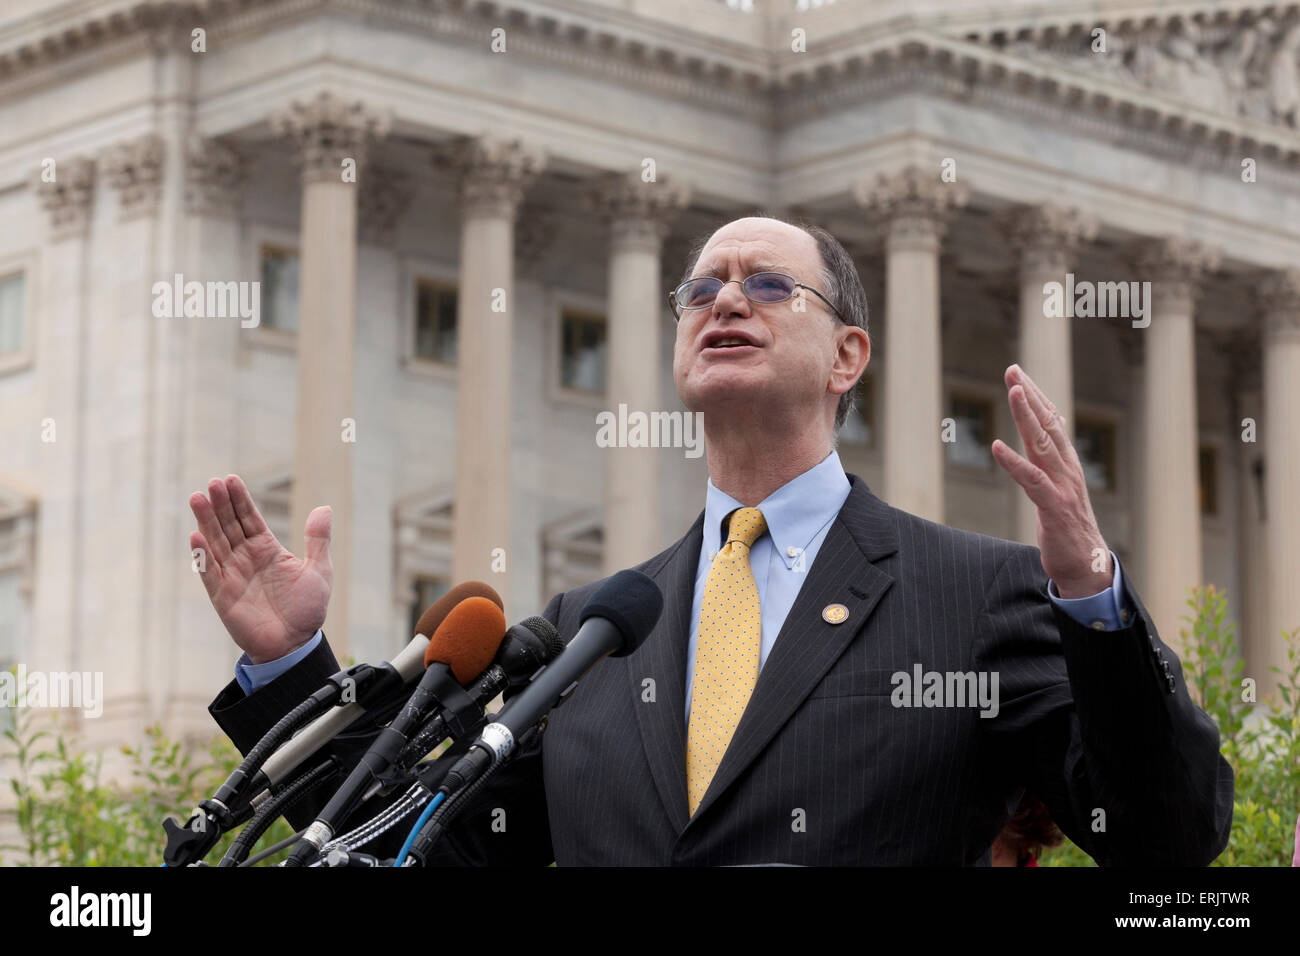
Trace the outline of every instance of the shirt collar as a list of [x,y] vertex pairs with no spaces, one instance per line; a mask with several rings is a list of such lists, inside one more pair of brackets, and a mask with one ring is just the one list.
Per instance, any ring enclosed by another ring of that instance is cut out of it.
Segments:
[[[757,505],[767,522],[768,532],[779,555],[789,569],[813,539],[839,512],[850,491],[850,485],[836,450],[832,452],[821,462],[780,487]],[[722,546],[721,523],[730,513],[743,505],[731,496],[717,488],[709,478],[707,487],[703,545],[710,556]]]

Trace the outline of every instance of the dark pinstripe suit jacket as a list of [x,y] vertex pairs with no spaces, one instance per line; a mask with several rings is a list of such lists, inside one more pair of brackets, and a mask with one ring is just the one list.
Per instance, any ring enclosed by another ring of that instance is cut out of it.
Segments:
[[[773,863],[816,865],[987,864],[993,840],[1027,789],[1041,798],[1060,827],[1101,864],[1206,865],[1226,846],[1232,815],[1233,778],[1212,720],[1189,699],[1177,657],[1164,645],[1131,586],[1123,597],[1138,613],[1124,630],[1100,633],[1077,623],[1050,603],[1037,549],[929,522],[884,504],[854,475],[851,489],[772,648],[735,736],[697,813],[688,819],[685,768],[684,672],[694,583],[704,514],[675,545],[638,567],[662,588],[666,608],[656,628],[635,655],[595,665],[569,700],[553,712],[541,741],[508,766],[464,813],[444,847],[442,862],[586,865],[721,865]],[[325,643],[304,662],[246,700],[233,682],[213,704],[214,716],[244,750],[283,712],[322,683],[335,666]],[[998,673],[998,716],[981,718],[979,707],[894,707],[892,674],[923,671]],[[555,596],[544,613],[568,640],[577,631],[580,609],[599,583]],[[831,625],[820,613],[832,602],[848,608],[847,620]]]

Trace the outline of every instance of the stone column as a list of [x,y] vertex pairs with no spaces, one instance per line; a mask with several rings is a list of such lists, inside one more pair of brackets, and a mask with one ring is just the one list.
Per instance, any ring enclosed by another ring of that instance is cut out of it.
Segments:
[[542,155],[518,142],[484,136],[454,141],[435,152],[435,164],[457,175],[461,218],[460,269],[457,321],[457,410],[456,493],[453,533],[453,576],[456,581],[480,580],[490,584],[505,597],[509,592],[509,563],[526,558],[508,553],[511,527],[511,411],[514,302],[514,224],[526,187],[541,169]]
[[291,136],[297,145],[303,181],[300,227],[300,271],[297,396],[293,481],[290,510],[293,552],[300,555],[304,552],[304,523],[315,506],[330,505],[333,510],[331,547],[333,586],[325,628],[337,655],[347,655],[351,642],[350,596],[352,549],[352,453],[355,443],[364,441],[365,422],[357,422],[354,400],[358,180],[365,175],[366,152],[371,141],[387,133],[388,119],[324,92],[308,103],[298,103],[271,118],[275,132]]
[[1201,517],[1198,494],[1198,442],[1194,305],[1201,276],[1217,267],[1218,254],[1189,239],[1153,240],[1138,258],[1143,277],[1152,281],[1152,312],[1146,334],[1143,418],[1146,489],[1143,522],[1147,578],[1139,585],[1146,605],[1163,640],[1181,654],[1183,618],[1189,614],[1189,589],[1202,583]]
[[[226,317],[181,320],[181,372],[183,384],[178,412],[181,420],[179,506],[185,508],[177,545],[188,547],[188,531],[195,527],[187,502],[189,492],[206,490],[207,480],[236,471],[238,336],[252,333],[252,319],[240,319],[237,307]],[[255,281],[258,277],[246,275],[241,249],[240,220],[244,183],[249,169],[245,158],[228,142],[194,137],[184,147],[185,279],[203,282]],[[229,673],[238,652],[212,608],[191,555],[179,565],[178,625],[169,642],[170,694],[166,713],[168,724],[178,735],[203,731],[207,702],[211,700],[214,674]]]
[[939,256],[942,237],[950,214],[965,203],[968,193],[962,185],[940,181],[939,174],[909,167],[898,173],[882,176],[857,188],[856,197],[869,216],[882,219],[885,231],[886,279],[886,319],[890,348],[884,360],[891,370],[885,377],[883,402],[884,462],[884,497],[894,506],[935,521],[944,520],[944,456],[940,433],[944,410],[941,355]]
[[1268,675],[1261,683],[1271,689],[1277,687],[1276,675],[1266,668],[1272,664],[1285,669],[1288,663],[1283,635],[1300,627],[1300,499],[1297,494],[1300,477],[1300,271],[1293,270],[1271,276],[1262,287],[1261,296],[1265,322],[1263,347],[1265,500],[1266,512],[1264,560],[1267,588],[1267,606],[1261,676]]
[[1120,339],[1121,353],[1128,385],[1125,396],[1128,421],[1126,448],[1127,507],[1126,526],[1130,552],[1124,570],[1132,580],[1140,583],[1147,581],[1147,562],[1148,546],[1145,527],[1147,480],[1146,442],[1143,416],[1146,400],[1146,376],[1144,371],[1147,340],[1145,336],[1146,330],[1126,326],[1116,332]]
[[[661,333],[668,308],[659,282],[661,249],[672,216],[688,202],[685,189],[663,181],[644,183],[639,173],[609,176],[598,188],[597,203],[610,228],[611,242],[608,285],[607,409],[616,414],[621,403],[630,411],[649,415],[666,409],[661,391]],[[606,575],[641,562],[660,551],[664,525],[661,519],[661,459],[673,449],[647,448],[604,448],[604,541],[603,564]]]
[[[34,429],[39,429],[41,483],[35,555],[35,607],[32,645],[24,652],[29,670],[66,671],[78,669],[77,618],[81,604],[82,536],[81,473],[84,459],[82,414],[86,357],[88,233],[95,200],[96,168],[90,158],[53,156],[54,166],[44,166],[34,188],[49,218],[48,240],[42,258],[42,317],[37,326],[40,397]],[[54,710],[32,712],[68,716]]]
[[[1228,417],[1225,438],[1232,487],[1220,500],[1233,502],[1235,524],[1236,586],[1227,593],[1228,609],[1237,626],[1237,633],[1246,667],[1244,675],[1256,679],[1262,692],[1276,683],[1268,667],[1270,656],[1267,637],[1268,599],[1265,498],[1262,478],[1264,459],[1268,446],[1265,430],[1267,415],[1263,398],[1261,337],[1253,324],[1221,333],[1215,346],[1228,365]],[[1254,441],[1246,441],[1244,419],[1253,420]]]
[[[1068,314],[1058,316],[1046,314],[1044,286],[1050,282],[1065,283],[1078,245],[1095,237],[1097,229],[1095,221],[1076,210],[1044,204],[1033,207],[1013,210],[999,223],[1019,257],[1019,362],[1055,405],[1064,418],[1068,434],[1073,435],[1072,321]],[[1017,488],[1016,503],[1016,527],[1019,541],[1037,545],[1037,508],[1027,496]]]

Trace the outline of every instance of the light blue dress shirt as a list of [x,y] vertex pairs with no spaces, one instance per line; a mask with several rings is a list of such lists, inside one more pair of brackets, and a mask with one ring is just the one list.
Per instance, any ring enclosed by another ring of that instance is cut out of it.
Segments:
[[[832,451],[822,462],[782,486],[757,505],[767,522],[768,532],[755,541],[750,551],[750,565],[758,589],[762,622],[760,664],[762,668],[835,517],[847,498],[851,487],[836,451]],[[722,520],[742,505],[708,480],[703,535],[695,582],[687,660],[686,685],[686,712],[689,716],[700,612],[704,587],[713,558],[724,542],[721,538]],[[1122,576],[1119,561],[1111,552],[1114,570],[1111,586],[1095,595],[1076,599],[1062,599],[1052,581],[1047,590],[1051,600],[1079,623],[1101,630],[1114,630],[1126,626],[1130,613],[1121,611]],[[245,653],[235,665],[235,679],[247,694],[267,684],[309,655],[324,638],[320,630],[306,643],[284,657],[258,665],[251,664]]]

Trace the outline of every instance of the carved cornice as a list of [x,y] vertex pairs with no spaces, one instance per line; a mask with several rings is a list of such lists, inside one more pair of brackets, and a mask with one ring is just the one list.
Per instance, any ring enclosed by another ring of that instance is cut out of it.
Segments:
[[463,217],[487,216],[514,219],[526,189],[540,172],[546,159],[541,151],[516,139],[486,135],[458,137],[433,149],[433,163],[436,168],[456,176],[461,213]]
[[626,174],[612,173],[600,178],[587,196],[588,208],[608,224],[614,249],[638,249],[659,252],[677,214],[688,204],[690,192],[686,186],[662,178],[652,182],[645,182],[639,171]]
[[1079,246],[1094,239],[1098,231],[1098,223],[1095,217],[1076,209],[1046,203],[1038,205],[1007,210],[996,217],[995,224],[1020,257],[1020,270],[1022,275],[1035,276],[1047,273],[1057,274],[1069,271],[1070,264]]
[[[1181,101],[1212,112],[1300,130],[1300,21],[1280,6],[1271,11],[1242,11],[1215,17],[1193,10],[1171,11],[1139,22],[1098,20],[1061,27],[1027,28],[1012,35],[972,36],[1017,57],[1037,61],[1058,69],[1078,72]],[[1094,39],[1093,30],[1105,31]]]
[[298,149],[297,159],[305,182],[343,182],[344,163],[349,160],[355,161],[358,179],[362,177],[368,149],[372,142],[387,135],[392,121],[387,114],[371,110],[359,101],[350,101],[328,92],[322,92],[307,102],[296,101],[287,109],[271,115],[271,126],[275,133],[291,137]]
[[161,195],[165,149],[162,139],[155,134],[147,134],[136,139],[114,145],[105,150],[101,162],[103,173],[110,186],[118,191],[120,217],[122,221],[155,215]]
[[559,5],[543,9],[527,2],[476,2],[469,0],[143,0],[125,8],[88,11],[78,19],[52,24],[44,34],[30,35],[0,51],[0,96],[9,84],[20,86],[42,71],[71,58],[95,52],[107,44],[129,42],[147,50],[156,45],[149,36],[179,20],[188,30],[200,25],[209,31],[209,42],[226,43],[264,32],[277,24],[322,14],[341,13],[448,42],[484,44],[490,28],[505,26],[510,53],[597,75],[605,81],[651,89],[658,94],[758,118],[771,112],[761,93],[771,85],[770,53],[766,50],[610,7],[583,4]]
[[924,170],[917,166],[909,166],[899,171],[878,175],[875,179],[862,182],[855,189],[855,198],[868,214],[887,223],[887,244],[894,249],[902,245],[918,245],[936,248],[945,231],[948,218],[968,201],[969,191],[962,183],[942,181],[938,168]]
[[43,169],[36,179],[36,192],[49,217],[52,239],[61,239],[86,236],[88,229],[94,201],[95,169],[94,159],[78,156],[55,161],[52,181],[45,181]]
[[229,143],[219,140],[194,137],[186,145],[186,209],[189,214],[225,218],[238,218],[241,210],[243,186],[248,174],[247,159]]

